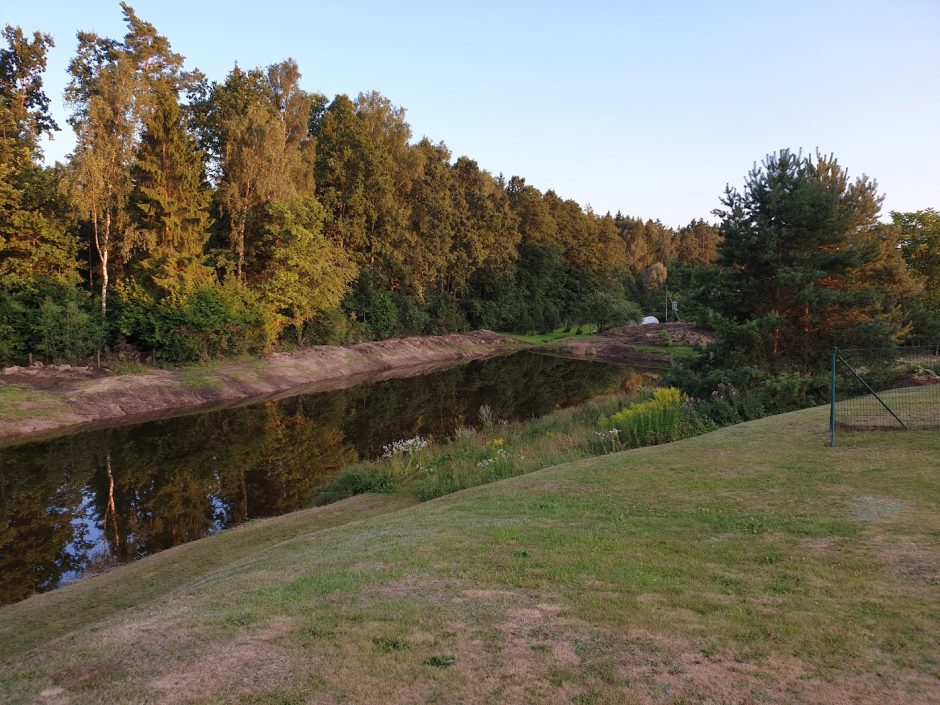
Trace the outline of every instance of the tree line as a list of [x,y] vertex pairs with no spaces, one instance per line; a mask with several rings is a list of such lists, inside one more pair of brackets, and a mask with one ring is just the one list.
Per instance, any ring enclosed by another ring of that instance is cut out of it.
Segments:
[[485,328],[529,333],[590,322],[606,328],[661,310],[668,294],[681,302],[683,315],[718,330],[719,338],[694,373],[695,381],[817,368],[832,345],[881,347],[940,340],[940,222],[934,209],[891,214],[891,223],[879,222],[883,199],[873,179],[851,178],[831,154],[772,153],[746,176],[743,190],[727,188],[712,224],[700,219],[675,229],[653,220],[598,213],[515,176],[491,175],[466,155],[455,159],[443,142],[414,138],[403,109],[376,92],[328,97],[301,89],[299,66],[292,60],[249,70],[236,66],[218,82],[189,67],[165,37],[122,2],[126,33],[120,40],[79,31],[65,96],[77,145],[64,164],[43,165],[40,139],[57,131],[42,84],[52,37],[7,26],[0,52],[0,364],[21,363],[34,356],[50,361],[81,361],[100,349],[109,357],[137,359],[144,353],[169,362],[197,361],[287,347]]
[[652,220],[597,214],[550,191],[543,193],[518,177],[493,176],[468,157],[454,158],[444,143],[414,139],[403,109],[376,92],[332,98],[302,90],[300,69],[292,59],[249,71],[236,66],[219,82],[189,68],[167,39],[122,2],[127,32],[120,40],[79,31],[65,96],[77,145],[64,164],[43,166],[40,139],[57,131],[42,84],[51,36],[6,26],[0,66],[0,363],[21,363],[31,354],[47,360],[77,361],[102,348],[116,355],[152,352],[162,360],[183,361],[259,352],[270,348],[484,328],[533,332],[589,322],[605,326],[634,320],[657,299],[673,261],[704,266],[715,260],[718,230],[701,220],[677,230]]

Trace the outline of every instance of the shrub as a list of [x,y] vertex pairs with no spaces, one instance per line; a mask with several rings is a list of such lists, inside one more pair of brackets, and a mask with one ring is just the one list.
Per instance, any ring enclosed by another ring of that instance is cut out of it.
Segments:
[[603,429],[616,430],[623,447],[631,448],[669,442],[691,435],[696,427],[694,414],[687,398],[679,389],[672,387],[656,389],[651,398],[640,402],[634,402],[625,408],[599,421]]
[[467,320],[460,310],[457,299],[451,294],[444,292],[433,292],[428,294],[425,304],[428,318],[427,333],[438,335],[463,331],[468,329]]
[[830,393],[829,386],[830,380],[828,375],[822,374],[813,375],[799,372],[785,372],[765,380],[758,386],[758,393],[763,402],[763,406],[771,413],[781,413],[827,402]]
[[37,320],[34,326],[35,340],[34,349],[50,362],[55,361],[77,362],[85,359],[100,346],[102,339],[102,328],[99,322],[100,317],[94,315],[80,305],[74,296],[68,298],[61,306],[47,296],[40,307]]
[[371,492],[386,493],[394,490],[395,484],[389,475],[367,466],[354,466],[342,470],[334,477],[332,481],[322,488],[316,500],[316,505],[323,505],[360,494]]
[[51,280],[36,279],[27,286],[13,290],[0,290],[0,365],[25,363],[30,352],[37,353],[47,362],[79,362],[84,360],[103,343],[104,330],[98,310],[90,296],[69,285]]
[[236,280],[229,280],[225,284],[204,286],[186,294],[156,302],[141,289],[128,287],[121,292],[121,302],[118,324],[121,333],[149,349],[154,349],[160,359],[171,362],[198,362],[225,357],[259,353],[269,345],[271,330],[271,315],[258,300],[255,294]]
[[767,414],[759,395],[754,393],[743,393],[731,384],[720,383],[708,399],[696,400],[695,405],[695,410],[702,423],[721,427],[759,418]]
[[321,312],[313,321],[307,324],[306,336],[308,341],[313,344],[328,345],[342,345],[364,341],[368,336],[368,330],[363,324],[350,320],[338,307]]

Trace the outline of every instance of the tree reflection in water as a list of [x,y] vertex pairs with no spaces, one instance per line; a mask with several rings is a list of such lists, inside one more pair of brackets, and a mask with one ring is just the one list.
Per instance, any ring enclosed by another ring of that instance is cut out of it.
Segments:
[[362,384],[356,387],[113,429],[100,430],[0,449],[0,602],[7,603],[56,586],[85,572],[133,559],[198,538],[249,519],[278,515],[309,505],[317,490],[342,466],[379,455],[385,443],[418,435],[445,438],[459,425],[474,425],[480,405],[489,405],[495,418],[513,420],[538,416],[610,391],[634,391],[650,377],[623,367],[524,353],[479,361],[424,376]]

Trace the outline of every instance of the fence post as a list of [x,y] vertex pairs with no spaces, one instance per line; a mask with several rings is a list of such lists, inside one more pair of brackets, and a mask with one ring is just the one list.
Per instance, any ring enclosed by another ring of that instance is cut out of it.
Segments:
[[831,364],[831,393],[830,416],[830,425],[831,447],[836,447],[836,372],[838,348],[834,347],[832,351]]

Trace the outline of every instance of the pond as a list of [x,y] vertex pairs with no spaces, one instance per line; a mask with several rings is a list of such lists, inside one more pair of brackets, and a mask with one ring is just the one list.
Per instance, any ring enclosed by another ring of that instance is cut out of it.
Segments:
[[0,449],[0,603],[9,603],[58,586],[85,573],[135,559],[207,535],[251,519],[274,516],[309,506],[320,488],[343,466],[380,456],[385,444],[419,435],[443,440],[459,426],[477,426],[480,406],[488,405],[495,419],[516,420],[545,415],[554,409],[579,404],[594,396],[617,391],[633,391],[649,377],[622,366],[524,352],[472,362],[422,376],[360,384],[353,387],[121,427],[89,431]]

